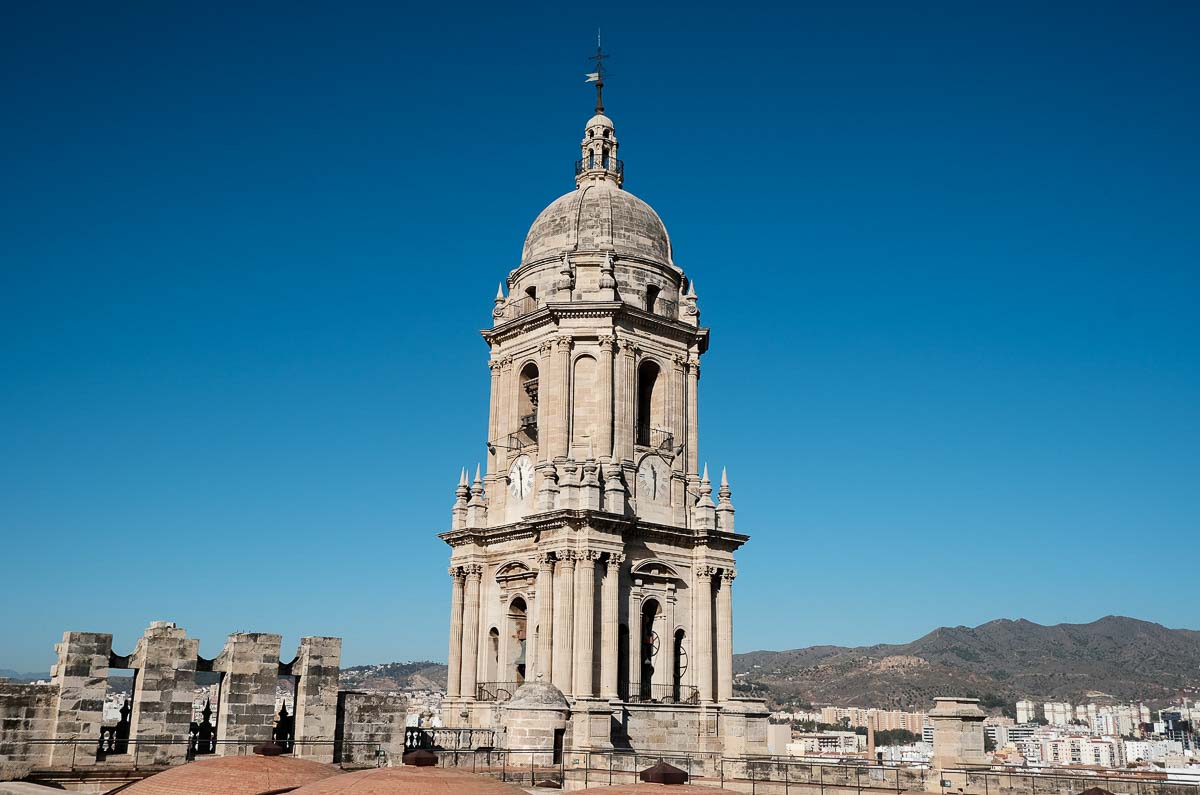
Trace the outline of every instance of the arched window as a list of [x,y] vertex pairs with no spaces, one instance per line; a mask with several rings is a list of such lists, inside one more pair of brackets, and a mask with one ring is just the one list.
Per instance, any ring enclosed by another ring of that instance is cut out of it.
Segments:
[[513,650],[512,659],[508,664],[512,673],[512,681],[518,685],[524,682],[526,673],[527,635],[527,607],[523,597],[517,597],[510,604],[508,614],[508,636],[509,648]]
[[595,151],[589,151],[588,158],[588,168],[593,168],[595,164]]
[[526,441],[533,443],[537,443],[538,417],[539,373],[536,364],[530,362],[523,367],[519,375],[518,392],[517,398],[519,431]]
[[673,651],[672,694],[673,701],[678,704],[681,700],[683,676],[687,669],[687,659],[684,644],[685,633],[683,629],[678,629],[674,634]]
[[607,169],[609,166],[609,148],[606,146],[604,146],[602,152],[602,162],[603,168]]
[[659,612],[659,605],[656,600],[650,599],[643,604],[640,623],[639,646],[640,678],[638,695],[641,701],[651,701],[654,695],[652,687],[655,670],[655,666],[660,649],[660,643],[658,635],[655,629],[655,622]]
[[645,360],[638,369],[637,382],[636,429],[635,440],[637,444],[645,446],[654,445],[662,440],[656,439],[665,425],[665,412],[666,388],[661,382],[659,366],[651,360]]
[[655,305],[662,289],[656,285],[648,285],[646,289],[645,307],[648,312],[653,312],[655,309]]
[[489,632],[488,636],[487,669],[485,677],[488,682],[494,682],[498,679],[499,661],[499,632],[496,627],[492,627]]

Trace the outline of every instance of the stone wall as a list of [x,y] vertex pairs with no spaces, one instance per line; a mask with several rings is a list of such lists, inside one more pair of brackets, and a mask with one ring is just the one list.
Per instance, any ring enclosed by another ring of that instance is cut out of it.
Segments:
[[338,694],[336,736],[339,753],[333,761],[350,768],[375,766],[380,752],[385,755],[387,764],[399,765],[404,752],[405,729],[409,700],[402,696],[344,691]]
[[53,731],[57,701],[57,690],[50,685],[17,684],[0,679],[0,763],[14,763],[13,770],[20,770],[19,765],[46,765],[49,761],[50,744],[31,742],[49,738]]
[[719,741],[719,710],[707,707],[683,705],[628,704],[621,707],[618,719],[620,724],[619,728],[614,727],[614,747],[627,748],[640,752],[663,751],[669,752],[690,751],[700,752],[721,749],[713,745]]
[[112,651],[112,635],[103,633],[65,632],[61,642],[56,645],[57,661],[51,670],[53,685],[58,695],[58,703],[50,738],[58,741],[51,749],[49,765],[63,767],[83,765],[95,761],[95,753],[76,753],[75,742],[95,742],[99,739],[103,718],[103,705],[107,690],[108,667]]

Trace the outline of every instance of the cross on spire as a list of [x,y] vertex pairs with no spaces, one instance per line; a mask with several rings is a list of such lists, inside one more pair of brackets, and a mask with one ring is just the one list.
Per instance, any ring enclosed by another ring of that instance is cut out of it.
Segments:
[[596,54],[588,58],[595,61],[595,71],[587,74],[586,78],[587,82],[595,82],[597,91],[597,102],[595,110],[596,114],[603,114],[604,112],[602,93],[606,71],[603,61],[610,56],[602,52],[600,38],[600,32],[598,29],[597,34],[597,47]]

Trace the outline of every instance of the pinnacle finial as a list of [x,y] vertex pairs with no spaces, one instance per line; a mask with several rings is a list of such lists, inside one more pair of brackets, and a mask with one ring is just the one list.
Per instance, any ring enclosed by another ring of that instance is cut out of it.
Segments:
[[728,487],[727,469],[724,466],[722,469],[721,482],[721,486]]
[[468,486],[467,473],[467,467],[462,467],[461,474],[459,484],[461,486]]
[[482,482],[481,475],[481,466],[477,462],[477,467],[474,479],[474,483],[478,484]]
[[497,293],[495,299],[498,303],[506,299],[505,298],[503,287],[503,282],[498,283],[498,288]]
[[689,280],[688,293],[687,291],[686,297],[693,299],[697,297],[694,280]]

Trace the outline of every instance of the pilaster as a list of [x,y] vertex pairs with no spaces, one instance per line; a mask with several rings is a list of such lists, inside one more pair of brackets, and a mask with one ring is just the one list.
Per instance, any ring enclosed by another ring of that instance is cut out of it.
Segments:
[[619,698],[617,677],[619,644],[618,639],[619,616],[620,568],[625,559],[625,553],[613,552],[607,555],[601,598],[601,697],[607,699],[615,699]]
[[553,670],[553,684],[566,695],[572,691],[572,668],[574,608],[574,578],[576,559],[576,554],[572,549],[558,553],[559,562],[557,566],[555,586],[555,615],[557,623],[554,629]]
[[573,680],[573,692],[576,697],[592,697],[594,693],[593,671],[594,661],[593,639],[594,635],[594,616],[596,563],[601,555],[594,549],[578,552],[577,568],[575,574],[575,600]]
[[732,585],[737,572],[729,566],[721,570],[716,606],[717,622],[716,640],[717,644],[717,700],[724,703],[733,697],[732,679],[733,673],[732,631]]
[[538,610],[536,668],[530,681],[550,683],[553,677],[552,663],[554,602],[557,590],[554,583],[555,569],[555,553],[541,552],[536,555],[539,568],[537,583],[537,602]]
[[480,601],[480,585],[483,569],[480,564],[468,564],[463,567],[465,577],[461,663],[462,670],[460,696],[471,700],[475,699],[478,682],[477,671],[477,663],[479,639]]
[[712,619],[713,605],[712,578],[716,572],[713,566],[706,564],[700,564],[695,567],[695,582],[693,612],[695,626],[697,685],[701,703],[713,702],[712,639]]
[[453,566],[449,569],[452,585],[449,649],[447,679],[447,698],[458,698],[461,694],[461,675],[463,632],[463,614],[465,573],[461,566]]

